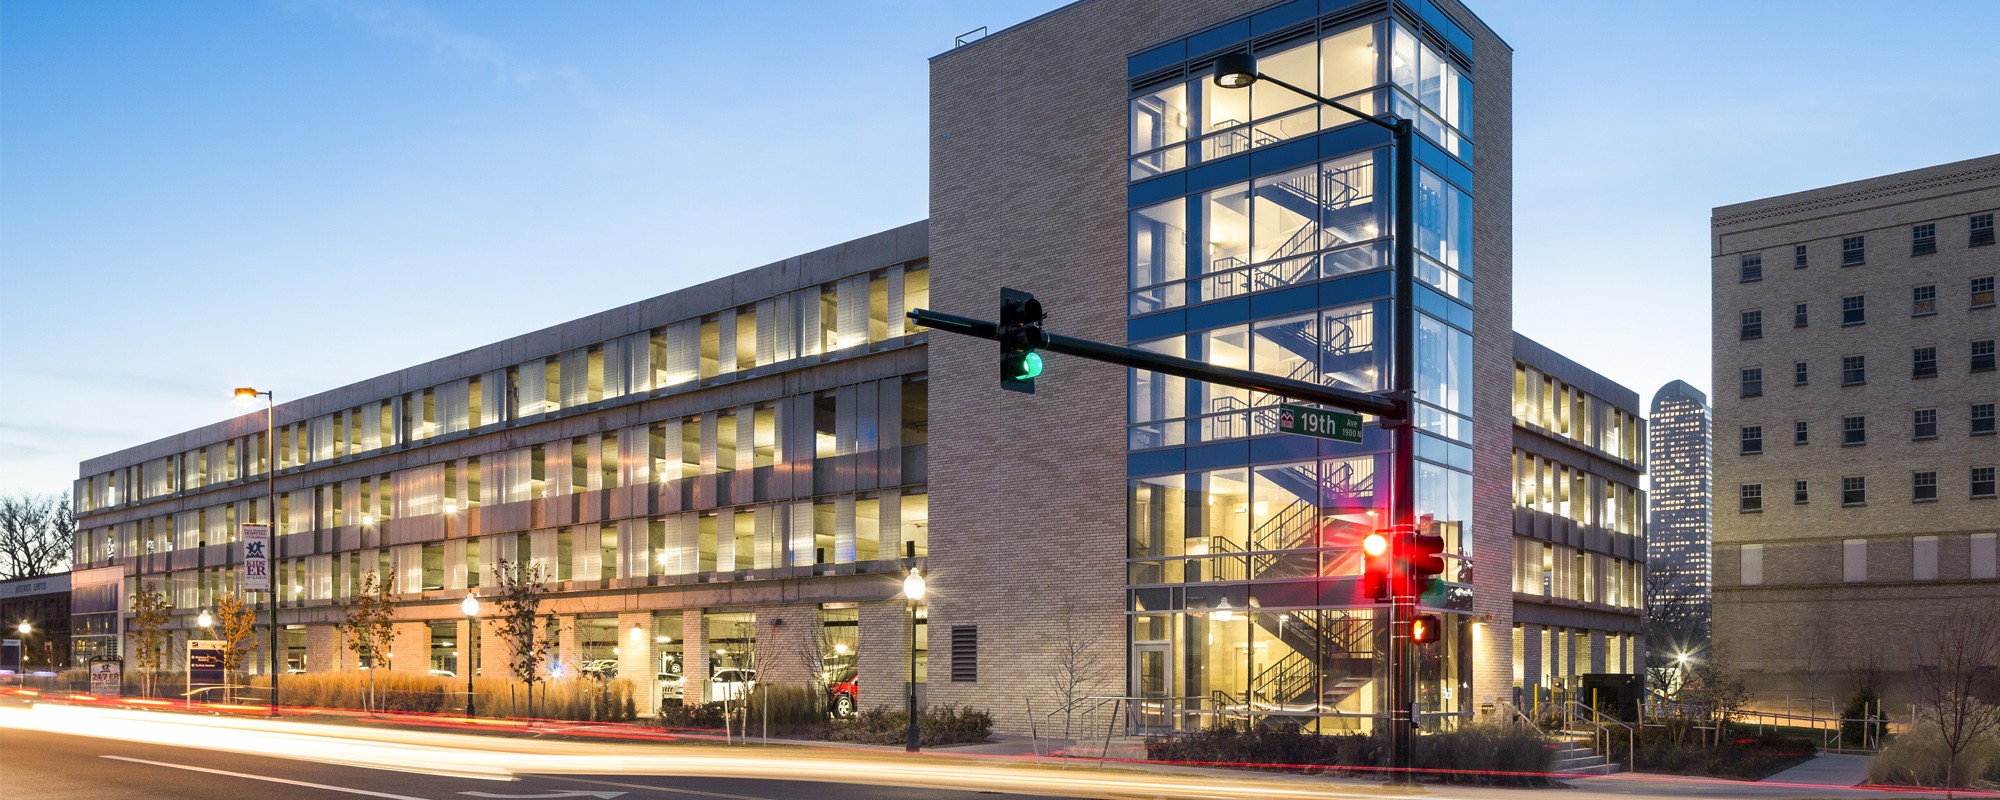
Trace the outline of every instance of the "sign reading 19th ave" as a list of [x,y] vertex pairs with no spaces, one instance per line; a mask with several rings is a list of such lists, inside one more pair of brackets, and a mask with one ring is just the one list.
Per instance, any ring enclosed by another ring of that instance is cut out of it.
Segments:
[[1360,415],[1290,404],[1279,405],[1279,432],[1311,436],[1358,444],[1362,442],[1362,420]]

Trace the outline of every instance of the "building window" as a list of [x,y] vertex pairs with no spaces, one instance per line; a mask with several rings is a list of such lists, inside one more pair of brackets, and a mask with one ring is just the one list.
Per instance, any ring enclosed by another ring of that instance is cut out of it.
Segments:
[[1995,243],[1994,224],[1994,213],[1979,214],[1970,217],[1970,233],[1968,246],[1973,247],[1989,245]]
[[1741,313],[1740,332],[1740,340],[1747,340],[1760,339],[1762,332],[1761,325],[1761,311],[1747,311]]
[[1808,384],[1808,366],[1807,362],[1796,362],[1795,367],[1794,386],[1802,386]]
[[1756,454],[1762,452],[1762,426],[1746,426],[1741,429],[1741,445],[1740,454]]
[[1936,438],[1938,434],[1937,409],[1918,409],[1913,412],[1913,439],[1919,440]]
[[1935,303],[1936,285],[1917,286],[1912,289],[1912,316],[1918,316],[1934,314],[1936,310]]
[[1865,324],[1865,295],[1856,295],[1842,298],[1842,326]]
[[1808,504],[1809,500],[1808,482],[1804,480],[1794,480],[1794,503],[1799,505]]
[[1995,403],[1984,403],[1971,405],[1969,433],[1973,435],[1989,435],[1995,433]]
[[1804,328],[1808,326],[1808,305],[1804,303],[1795,304],[1794,313],[1794,328]]
[[1984,339],[1971,342],[1969,371],[1975,373],[1995,370],[1995,339]]
[[1740,397],[1753,397],[1762,395],[1762,373],[1761,368],[1748,368],[1741,370],[1740,375],[1741,382]]
[[1795,445],[1807,445],[1809,442],[1808,427],[1808,421],[1795,421],[1794,442]]
[[1864,263],[1865,255],[1865,236],[1852,236],[1842,238],[1842,266],[1858,265]]
[[1842,357],[1842,386],[1866,384],[1865,363],[1865,356],[1859,355]]
[[1867,580],[1867,539],[1845,539],[1843,543],[1843,582],[1862,582]]
[[1866,439],[1865,416],[1857,416],[1847,416],[1842,418],[1842,446],[1848,446],[1865,445]]
[[1995,303],[1995,279],[1992,275],[1970,279],[1970,308],[1992,307]]
[[1928,502],[1937,500],[1937,473],[1933,471],[1913,472],[1912,495],[1913,502]]
[[1740,265],[1740,282],[1750,282],[1761,281],[1762,271],[1761,254],[1742,255]]
[[1803,268],[1808,267],[1807,245],[1799,244],[1794,247],[1794,269]]
[[1996,467],[1973,467],[1970,472],[1970,496],[1976,498],[1994,497],[1996,492]]
[[1918,536],[1913,538],[1912,549],[1913,570],[1912,575],[1913,580],[1936,580],[1938,576],[1938,546],[1938,536]]
[[1936,223],[1925,223],[1912,226],[1911,232],[1912,238],[1912,256],[1936,253]]
[[1762,512],[1762,489],[1761,484],[1748,484],[1740,486],[1740,513],[1751,513]]
[[1841,501],[1843,506],[1855,506],[1866,505],[1866,486],[1865,477],[1842,477],[1842,496]]
[[1912,379],[1934,378],[1937,374],[1937,360],[1935,347],[1913,348],[1913,356]]
[[1740,570],[1739,581],[1741,585],[1761,585],[1763,581],[1763,565],[1762,552],[1763,546],[1759,544],[1747,544],[1740,547]]

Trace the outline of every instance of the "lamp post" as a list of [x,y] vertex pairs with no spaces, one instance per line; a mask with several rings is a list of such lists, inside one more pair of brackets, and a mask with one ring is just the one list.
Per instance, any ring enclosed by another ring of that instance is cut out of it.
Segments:
[[461,604],[461,610],[468,619],[468,631],[466,640],[461,642],[461,650],[466,654],[459,666],[466,671],[467,689],[466,714],[468,718],[476,716],[476,710],[473,683],[473,660],[476,656],[471,644],[476,641],[477,631],[477,616],[481,607],[475,594],[469,592]]
[[[1392,396],[1414,405],[1414,200],[1416,184],[1412,119],[1393,117],[1385,120],[1258,72],[1255,57],[1244,51],[1218,56],[1214,71],[1214,84],[1225,89],[1244,89],[1261,80],[1289,90],[1391,132],[1396,157],[1394,301],[1392,382]],[[1397,563],[1390,613],[1391,644],[1389,649],[1391,773],[1399,784],[1411,780],[1415,697],[1408,621],[1414,617],[1417,597],[1410,593],[1407,564]],[[1414,491],[1414,428],[1407,417],[1394,423],[1392,444],[1390,535],[1405,543],[1415,534]]]
[[[266,462],[267,490],[268,541],[275,557],[278,541],[276,481],[277,462],[275,456],[275,400],[273,391],[259,391],[249,387],[239,387],[234,390],[234,398],[241,400],[253,400],[260,395],[267,400]],[[278,621],[278,605],[279,595],[274,581],[268,593],[270,608],[270,649],[271,681],[270,716],[278,717],[278,683],[283,661],[280,651],[280,629]]]
[[28,621],[24,620],[18,624],[17,630],[25,637],[30,635],[32,631],[32,624]]
[[213,618],[208,610],[204,609],[198,614],[196,622],[198,626],[204,629],[212,628],[213,622]]
[[920,734],[917,719],[917,663],[916,618],[917,606],[926,593],[926,582],[921,573],[913,570],[906,577],[903,583],[904,594],[908,601],[910,616],[911,649],[909,654],[910,678],[907,695],[908,721],[906,752],[915,753],[920,751]]

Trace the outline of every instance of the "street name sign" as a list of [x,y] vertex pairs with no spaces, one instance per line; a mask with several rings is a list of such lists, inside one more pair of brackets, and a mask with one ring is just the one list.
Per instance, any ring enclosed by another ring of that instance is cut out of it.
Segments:
[[1358,444],[1362,442],[1362,420],[1361,415],[1291,404],[1281,404],[1279,408],[1278,432],[1311,436]]
[[270,527],[265,524],[242,524],[241,529],[241,539],[244,550],[243,569],[244,587],[246,591],[271,592],[270,552],[271,546]]

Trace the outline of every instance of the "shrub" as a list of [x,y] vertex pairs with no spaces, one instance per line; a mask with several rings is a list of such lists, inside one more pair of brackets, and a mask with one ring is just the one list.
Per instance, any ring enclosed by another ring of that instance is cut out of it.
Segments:
[[[1880,699],[1873,686],[1864,682],[1858,686],[1841,713],[1842,721],[1840,725],[1841,736],[1840,743],[1842,748],[1861,748],[1872,737],[1864,733],[1865,720],[1882,720],[1878,705]],[[1875,730],[1879,734],[1881,730],[1879,726]]]
[[[1231,723],[1174,738],[1148,737],[1148,757],[1153,760],[1210,762],[1237,765],[1267,764],[1276,771],[1382,777],[1381,767],[1389,765],[1387,736],[1355,733],[1321,735],[1287,724],[1241,728]],[[1550,741],[1531,730],[1509,726],[1469,725],[1458,730],[1423,734],[1414,741],[1417,763],[1450,764],[1455,771],[1419,775],[1451,783],[1520,785],[1547,782],[1539,777],[1490,774],[1497,772],[1548,772],[1553,756]]]
[[[1679,718],[1664,725],[1649,725],[1641,729],[1636,748],[1631,749],[1638,764],[1630,768],[1640,771],[1752,780],[1759,780],[1812,759],[1819,748],[1814,740],[1767,732],[1758,735],[1740,734],[1711,745],[1700,735],[1708,732],[1691,729],[1692,721]],[[1611,756],[1621,761],[1627,747],[1625,730],[1614,728],[1608,743]]]
[[[1893,739],[1869,762],[1869,781],[1878,784],[1940,787],[1946,784],[1946,749],[1936,727],[1926,722]],[[1977,741],[1960,756],[1956,769],[1958,788],[1984,788],[1989,784],[2000,783],[2000,740],[1989,738]]]
[[718,701],[694,705],[689,705],[670,700],[661,705],[658,715],[649,723],[656,727],[675,729],[721,730],[724,723],[724,705]]
[[[928,746],[984,742],[991,732],[992,718],[986,711],[946,704],[927,707],[919,711],[917,722],[921,744]],[[834,741],[893,745],[907,742],[909,716],[906,711],[893,711],[878,707],[858,714],[852,721],[824,724],[825,738]]]
[[[584,721],[613,721],[631,718],[622,712],[632,696],[632,683],[624,678],[604,682],[572,679],[536,683],[531,705],[527,684],[503,678],[481,678],[472,681],[477,715],[483,717],[535,717]],[[465,706],[465,683],[464,679],[380,670],[374,676],[374,709],[389,712],[463,714]],[[286,675],[280,680],[280,701],[287,706],[358,710],[368,707],[369,682],[367,673],[359,670]],[[269,678],[257,675],[249,684],[268,692]]]

